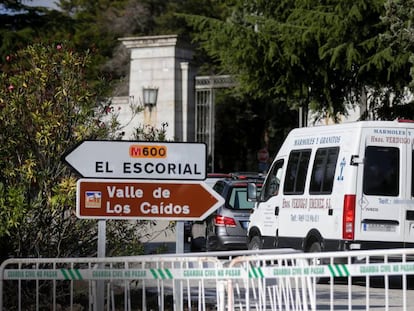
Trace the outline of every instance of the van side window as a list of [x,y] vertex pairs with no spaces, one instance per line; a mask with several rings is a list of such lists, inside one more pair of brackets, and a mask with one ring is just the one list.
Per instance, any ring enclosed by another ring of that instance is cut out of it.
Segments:
[[286,174],[284,184],[284,194],[303,194],[304,192],[306,178],[311,152],[310,148],[305,150],[295,150],[290,153],[286,171]]
[[398,196],[399,192],[399,182],[400,160],[400,152],[399,148],[391,147],[367,146],[365,152],[363,182],[363,190],[364,194],[368,195],[391,196]]
[[335,170],[337,162],[339,151],[339,147],[332,147],[330,148],[321,148],[317,150],[315,157],[311,178],[309,193],[312,194],[328,194],[332,193],[333,183],[335,174]]
[[260,195],[260,200],[263,201],[267,201],[269,198],[278,194],[282,172],[283,165],[284,161],[282,160],[277,160],[270,170]]

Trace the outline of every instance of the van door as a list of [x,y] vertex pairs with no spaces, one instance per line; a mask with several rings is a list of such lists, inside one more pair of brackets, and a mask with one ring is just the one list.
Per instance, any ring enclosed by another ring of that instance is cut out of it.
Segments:
[[414,130],[409,129],[407,130],[408,134],[409,142],[407,150],[407,167],[405,171],[406,173],[406,179],[405,183],[407,186],[407,198],[409,198],[406,205],[405,218],[406,225],[405,228],[405,247],[414,247]]
[[379,248],[404,247],[405,219],[407,185],[406,179],[407,155],[407,130],[399,128],[366,128],[362,130],[361,144],[358,156],[363,159],[358,167],[358,172],[356,198],[355,240],[360,240],[362,249]]
[[281,201],[279,193],[279,189],[283,170],[284,159],[280,159],[274,162],[268,173],[260,194],[258,205],[254,212],[254,215],[251,215],[251,221],[254,216],[254,223],[258,224],[262,236],[272,238],[268,240],[276,238],[276,233],[278,229],[278,217],[281,206]]

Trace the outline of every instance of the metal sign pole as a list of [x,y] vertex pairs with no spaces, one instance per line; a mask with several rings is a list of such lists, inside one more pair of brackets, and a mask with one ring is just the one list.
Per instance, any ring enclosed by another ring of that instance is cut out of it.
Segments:
[[[106,254],[106,220],[98,220],[98,236],[97,257],[100,258],[105,258]],[[105,300],[104,301],[105,291],[105,284],[103,280],[98,280],[100,281],[96,281],[96,310],[98,311],[100,310],[104,310]],[[104,268],[101,263],[99,266],[100,269]]]
[[184,253],[184,221],[177,221],[176,224],[176,253],[179,254]]
[[[184,221],[177,221],[176,224],[176,254],[183,254],[184,252]],[[174,311],[177,311],[182,310],[182,281],[180,280],[174,280]],[[181,268],[179,262],[175,263],[176,267],[174,268]]]

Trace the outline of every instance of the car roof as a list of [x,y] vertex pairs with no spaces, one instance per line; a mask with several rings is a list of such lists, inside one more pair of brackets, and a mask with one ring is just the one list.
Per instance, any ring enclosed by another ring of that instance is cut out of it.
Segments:
[[230,178],[235,179],[242,180],[251,179],[255,179],[259,180],[260,179],[264,179],[265,177],[262,173],[250,172],[233,172],[235,173],[230,173]]
[[264,179],[264,175],[259,175],[257,174],[256,176],[250,175],[251,176],[239,175],[241,176],[236,175],[232,175],[232,177],[218,180],[216,183],[222,183],[234,186],[246,187],[248,183],[263,183]]

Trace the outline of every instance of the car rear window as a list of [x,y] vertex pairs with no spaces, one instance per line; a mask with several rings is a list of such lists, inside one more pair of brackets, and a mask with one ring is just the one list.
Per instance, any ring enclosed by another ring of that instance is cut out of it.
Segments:
[[239,188],[235,187],[231,189],[231,194],[230,192],[228,203],[228,207],[232,208],[233,209],[250,209],[254,207],[254,202],[251,202],[247,200],[247,188],[245,187]]
[[222,195],[224,191],[225,185],[223,182],[219,181],[213,186],[213,188],[218,194]]

